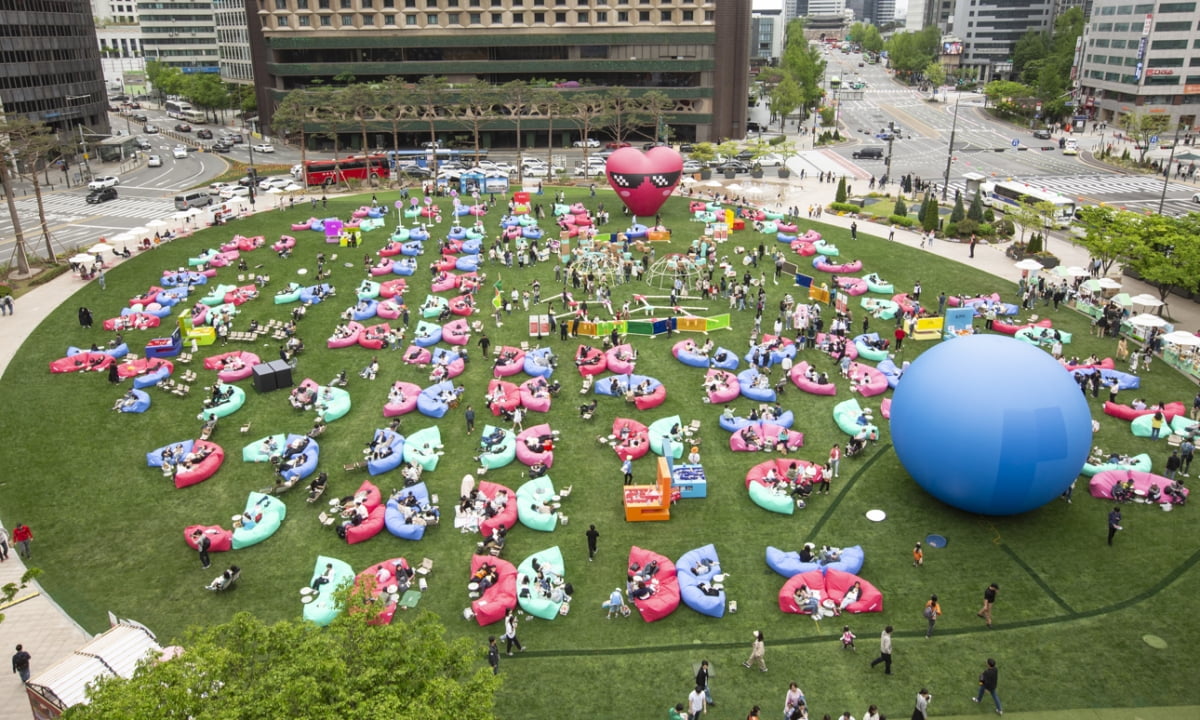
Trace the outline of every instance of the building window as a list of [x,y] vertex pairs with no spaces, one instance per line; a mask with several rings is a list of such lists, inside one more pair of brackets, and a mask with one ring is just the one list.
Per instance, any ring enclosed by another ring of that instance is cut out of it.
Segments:
[[352,9],[352,0],[340,0],[340,9]]
[[309,7],[309,0],[296,0],[296,6],[298,10],[307,10]]
[[350,27],[354,25],[354,14],[344,14],[340,16],[341,22],[341,27]]
[[394,9],[396,0],[382,0],[382,7],[385,9]]
[[280,16],[276,17],[276,23],[277,27],[288,27],[288,16]]
[[608,23],[608,15],[607,11],[597,11],[596,15],[596,19],[597,23]]
[[1161,3],[1159,6],[1159,13],[1190,13],[1196,10],[1196,2],[1184,2],[1182,3]]
[[639,22],[645,23],[649,23],[651,14],[649,10],[643,10],[638,12]]
[[524,13],[520,12],[514,12],[512,15],[512,22],[519,25],[524,24]]
[[320,15],[320,25],[323,27],[328,27],[332,26],[332,15]]
[[331,9],[331,0],[318,0],[318,8],[325,10]]
[[1100,23],[1096,25],[1096,30],[1099,32],[1112,32],[1113,28],[1113,23]]
[[565,24],[567,21],[567,14],[564,12],[555,12],[555,23],[560,24]]
[[1165,22],[1162,21],[1155,23],[1154,28],[1155,32],[1186,32],[1192,30],[1190,21],[1170,22]]
[[668,23],[672,22],[673,18],[673,14],[671,10],[661,10],[660,13],[660,22],[664,23]]
[[682,10],[682,20],[686,23],[690,23],[694,21],[694,10]]
[[1110,41],[1107,39],[1102,38],[1100,39],[1093,39],[1092,44],[1096,47],[1109,47]]
[[533,20],[535,24],[545,24],[545,12],[534,12],[533,15],[534,20]]
[[1154,5],[1151,3],[1147,4],[1143,4],[1135,5],[1133,10],[1134,14],[1142,15],[1149,14],[1154,12]]
[[459,25],[459,13],[456,12],[446,13],[446,25]]
[[408,8],[416,8],[417,4],[416,0],[405,0],[405,7]]
[[586,11],[577,11],[576,16],[576,20],[577,24],[588,24],[589,20],[589,13]]
[[275,0],[275,10],[287,10],[287,0]]
[[1186,49],[1188,45],[1187,39],[1159,39],[1151,41],[1150,46],[1151,50]]
[[373,8],[373,0],[360,0],[361,9],[369,9]]
[[416,15],[408,15],[404,17],[406,26],[417,26],[418,23]]
[[1148,61],[1147,65],[1152,68],[1167,67],[1183,67],[1183,58],[1177,58],[1153,58]]
[[396,26],[396,14],[384,14],[384,24],[387,26]]
[[1117,33],[1122,33],[1130,31],[1130,23],[1115,23],[1113,26],[1113,31]]
[[629,23],[629,11],[617,11],[617,19],[619,23]]
[[460,6],[459,5],[459,1],[457,0],[447,0],[447,6],[452,8]]
[[1101,16],[1113,16],[1116,12],[1116,6],[1107,6],[1101,8],[1098,14]]
[[469,14],[469,20],[470,24],[474,25],[478,25],[482,24],[482,13],[473,12]]
[[370,13],[365,13],[361,16],[362,18],[362,26],[374,26],[374,21],[375,15]]
[[425,17],[425,24],[428,26],[434,26],[438,25],[439,17],[437,13],[427,13]]
[[1117,15],[1128,15],[1132,14],[1133,9],[1131,5],[1124,5],[1117,7]]
[[310,27],[310,16],[302,15],[298,17],[298,26],[303,27]]

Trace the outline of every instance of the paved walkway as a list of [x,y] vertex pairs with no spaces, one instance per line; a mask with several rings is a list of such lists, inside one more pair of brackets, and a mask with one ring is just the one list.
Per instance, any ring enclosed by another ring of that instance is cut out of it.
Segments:
[[[18,595],[19,602],[3,611],[6,619],[0,625],[0,650],[10,649],[20,642],[33,655],[32,670],[34,675],[57,662],[86,641],[91,636],[78,625],[48,596],[35,583]],[[49,313],[72,297],[84,285],[78,276],[67,273],[16,299],[14,316],[0,317],[0,372],[6,370],[16,351]],[[810,178],[801,183],[795,176],[789,180],[772,179],[727,181],[744,185],[758,185],[782,195],[781,206],[799,206],[803,211],[811,204],[832,202],[836,191],[836,183],[821,184]],[[1014,282],[1020,273],[999,247],[978,246],[975,259],[969,259],[967,245],[938,240],[927,251],[951,260],[971,265]],[[0,720],[28,720],[30,712],[20,681],[14,676],[0,682]],[[1193,331],[1200,330],[1200,303],[1177,299],[1169,306],[1178,328]],[[1088,259],[1087,252],[1064,239],[1053,241],[1049,249],[1061,258],[1064,264],[1086,266]],[[8,561],[0,564],[0,584],[17,583],[25,569],[14,549]],[[1126,278],[1118,278],[1131,295],[1156,291],[1143,283]],[[888,227],[859,221],[859,232],[886,237]],[[920,237],[915,232],[897,231],[896,242],[919,247]],[[851,219],[827,214],[820,220],[833,225],[849,227]],[[20,518],[9,517],[10,529]],[[32,552],[37,553],[36,528]],[[751,236],[743,235],[743,242],[749,244]],[[771,206],[777,202],[767,199],[764,204]]]

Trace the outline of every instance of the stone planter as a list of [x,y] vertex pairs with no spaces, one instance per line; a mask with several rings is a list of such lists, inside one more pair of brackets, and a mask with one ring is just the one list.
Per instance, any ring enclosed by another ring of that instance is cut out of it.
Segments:
[[777,169],[778,177],[783,178],[790,178],[790,170],[786,167],[780,167]]
[[699,174],[701,180],[710,180],[712,177],[712,170],[707,168],[701,170]]
[[751,170],[751,177],[755,179],[759,179],[763,178],[764,174],[762,169]]

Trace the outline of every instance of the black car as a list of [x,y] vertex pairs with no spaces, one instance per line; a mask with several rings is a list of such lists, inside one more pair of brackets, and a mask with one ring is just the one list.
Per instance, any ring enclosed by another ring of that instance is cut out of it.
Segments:
[[211,146],[211,150],[219,153],[227,153],[231,151],[233,146],[229,144],[222,142],[218,142]]
[[716,171],[724,173],[730,172],[739,173],[748,173],[751,169],[749,165],[743,162],[736,160],[730,160],[716,167]]
[[190,124],[184,123],[177,123],[174,128],[177,132],[181,132],[186,133],[191,132],[192,128]]
[[693,145],[688,143],[680,144],[679,151],[686,153],[693,151]]
[[137,148],[144,150],[148,150],[152,149],[152,145],[149,141],[144,138],[137,137],[134,142]]
[[136,113],[131,116],[132,121],[144,123],[148,121],[148,117],[143,113]]
[[92,191],[85,197],[88,204],[96,204],[115,199],[119,196],[115,187],[108,187]]
[[1038,129],[1033,131],[1033,136],[1038,139],[1044,139],[1048,140],[1051,139],[1051,130],[1044,128]]
[[196,137],[199,139],[212,139],[213,135],[212,131],[208,129],[201,129],[196,132]]
[[747,149],[741,151],[735,155],[735,159],[743,162],[747,162],[752,160],[754,154],[753,151]]

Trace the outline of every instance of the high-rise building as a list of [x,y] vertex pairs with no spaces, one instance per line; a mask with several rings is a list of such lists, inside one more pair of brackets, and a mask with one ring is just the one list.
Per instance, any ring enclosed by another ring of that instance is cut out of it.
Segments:
[[146,58],[170,66],[180,68],[186,74],[219,72],[219,56],[217,47],[215,9],[213,1],[199,2],[192,0],[155,0],[151,2],[138,2],[138,19],[142,34],[142,48]]
[[214,0],[213,4],[215,16],[216,35],[220,73],[223,80],[236,83],[249,84],[253,82],[253,75],[246,7],[246,0]]
[[110,95],[119,92],[138,96],[146,91],[144,59],[141,47],[141,29],[137,22],[137,8],[135,0],[91,0],[91,6],[96,26],[96,32],[104,75]]
[[896,5],[895,0],[874,0],[874,14],[871,19],[872,23],[878,26],[888,25],[896,20]]
[[83,125],[98,133],[108,133],[107,97],[90,0],[0,0],[0,23],[5,39],[0,45],[0,99],[5,114],[25,116],[33,121],[42,122],[66,134],[74,135],[74,129]]
[[786,21],[782,7],[755,7],[751,19],[751,43],[750,48],[751,58],[761,63],[767,63],[778,60],[781,56],[784,48],[785,38]]
[[1133,3],[1116,0],[1094,0],[1090,22],[1085,25],[1080,65],[1076,73],[1080,89],[1079,104],[1094,119],[1114,124],[1124,115],[1132,113],[1167,116],[1169,132],[1180,126],[1189,131],[1197,126],[1197,112],[1200,107],[1200,45],[1195,40],[1200,14],[1198,2]]
[[917,32],[926,27],[937,26],[942,32],[946,31],[949,20],[955,9],[955,0],[909,0],[906,14],[905,31]]
[[[560,88],[564,97],[622,85],[634,96],[655,89],[674,101],[668,117],[678,140],[716,140],[746,136],[751,0],[454,0],[251,0],[262,32],[250,32],[260,116],[269,125],[273,109],[288,90],[333,84],[338,76],[353,76],[358,83],[378,82],[393,76],[411,84],[426,76],[440,76],[455,84],[479,79],[496,86],[518,79]],[[512,119],[505,117],[489,121],[484,140],[489,146],[512,145]],[[550,121],[536,114],[521,118],[522,140],[545,143]],[[426,121],[405,117],[399,127],[403,140],[413,142],[429,133]],[[561,118],[553,124],[555,145],[580,134],[580,130]],[[439,131],[463,133],[462,124],[438,117]],[[380,119],[375,129],[391,137],[392,125]]]
[[1054,0],[960,0],[954,7],[950,32],[964,42],[960,66],[974,69],[980,79],[985,82],[995,79],[1009,79],[1013,69],[1012,56],[1016,42],[1028,31],[1049,31],[1052,25]]

